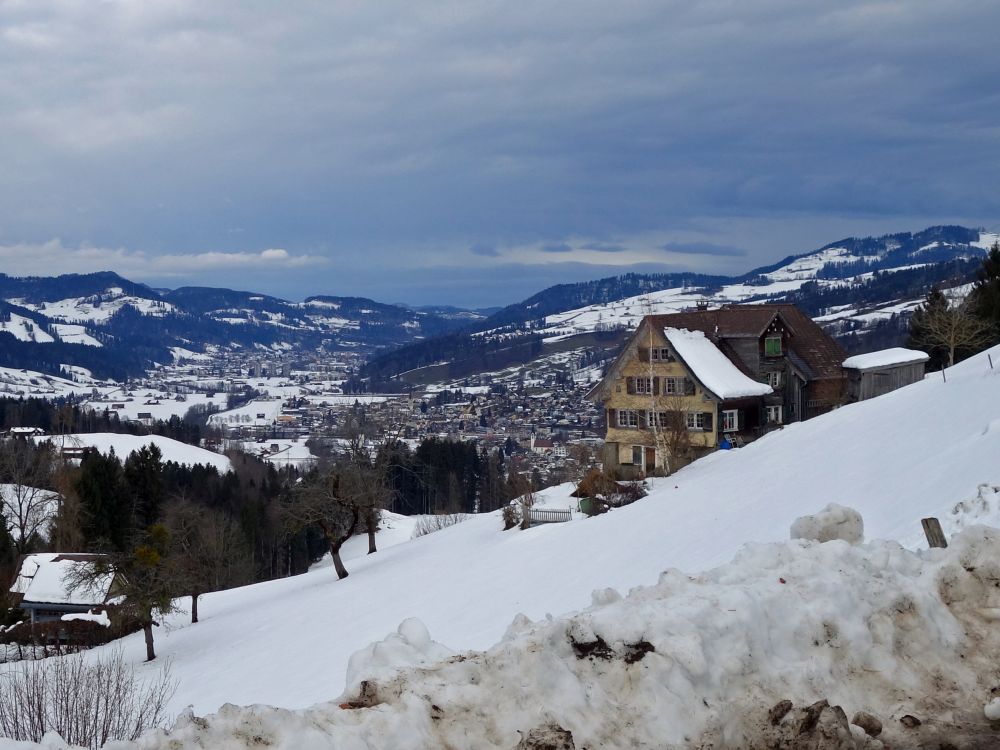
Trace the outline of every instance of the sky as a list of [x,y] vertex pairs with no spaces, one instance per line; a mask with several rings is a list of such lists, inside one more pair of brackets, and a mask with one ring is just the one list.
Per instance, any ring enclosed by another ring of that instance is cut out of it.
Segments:
[[994,0],[876,2],[789,0],[648,0],[548,2],[291,0],[285,2],[153,0],[0,0],[0,271],[18,276],[108,270],[157,286],[210,285],[259,291],[297,300],[315,294],[368,296],[381,301],[482,307],[516,302],[550,285],[636,271],[736,273],[849,236],[911,231],[942,223],[1000,227],[1000,54],[996,40],[1000,7]]

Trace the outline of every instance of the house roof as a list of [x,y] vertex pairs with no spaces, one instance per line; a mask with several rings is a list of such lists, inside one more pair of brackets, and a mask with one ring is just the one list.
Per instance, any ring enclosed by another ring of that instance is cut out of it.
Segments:
[[701,331],[690,331],[686,329],[666,328],[664,334],[676,353],[690,369],[693,375],[709,390],[721,399],[732,399],[767,395],[773,392],[771,387],[746,375]]
[[73,575],[80,567],[93,564],[101,555],[85,553],[37,553],[24,556],[19,567],[17,575],[10,589],[11,593],[21,594],[23,602],[54,604],[75,604],[89,606],[105,603],[115,576],[112,572],[86,584],[74,587],[70,585]]
[[843,347],[795,305],[787,303],[736,305],[716,309],[647,316],[646,321],[659,328],[679,328],[702,332],[714,342],[723,343],[726,339],[759,338],[778,315],[790,331],[789,347],[799,362],[800,368],[814,379],[843,378],[842,364],[847,355]]
[[843,362],[843,368],[863,370],[895,366],[920,362],[925,362],[929,360],[929,355],[922,351],[898,347],[852,356]]

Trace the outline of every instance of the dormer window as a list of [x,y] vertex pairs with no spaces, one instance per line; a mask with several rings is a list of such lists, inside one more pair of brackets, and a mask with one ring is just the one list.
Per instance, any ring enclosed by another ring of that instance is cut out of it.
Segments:
[[780,336],[767,336],[764,341],[764,350],[765,356],[781,356],[783,352],[782,345],[782,340]]

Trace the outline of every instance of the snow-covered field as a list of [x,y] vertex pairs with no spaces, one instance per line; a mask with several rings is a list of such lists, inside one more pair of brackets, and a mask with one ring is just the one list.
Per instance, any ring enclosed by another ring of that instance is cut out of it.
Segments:
[[[601,516],[503,533],[497,514],[483,515],[412,541],[407,521],[389,518],[394,527],[377,553],[368,556],[364,537],[351,540],[346,560],[351,576],[339,582],[323,564],[305,575],[204,596],[199,624],[191,626],[180,612],[156,631],[158,654],[169,661],[180,686],[171,708],[204,714],[231,702],[299,709],[336,698],[370,672],[381,680],[376,695],[344,697],[383,704],[372,710],[346,711],[329,704],[303,713],[266,708],[226,709],[204,721],[182,720],[173,741],[150,738],[143,747],[243,746],[239,737],[259,737],[271,747],[365,747],[376,737],[383,747],[514,747],[521,732],[551,720],[573,729],[579,747],[683,745],[684,737],[733,742],[740,732],[781,731],[766,722],[766,710],[782,697],[801,703],[822,699],[879,714],[895,742],[902,714],[980,724],[996,677],[997,628],[1000,544],[995,535],[968,527],[1000,522],[1000,372],[989,367],[985,353],[912,386],[770,434],[744,448],[712,454],[668,478],[653,482],[648,498]],[[854,507],[864,516],[866,538],[896,540],[858,545],[788,541],[790,523],[831,503]],[[908,552],[925,546],[919,519],[937,515],[948,535],[967,531],[948,551]],[[140,665],[145,653],[140,633],[122,642],[127,659]],[[573,503],[568,484],[544,492],[543,502],[564,507]],[[395,677],[391,668],[416,663],[426,666]],[[445,647],[463,655],[436,664]],[[676,571],[710,571],[691,577]]]
[[214,452],[169,438],[156,435],[139,436],[113,433],[79,433],[73,434],[36,437],[38,442],[51,441],[59,448],[66,447],[93,447],[103,454],[108,454],[112,449],[123,462],[132,452],[151,444],[159,448],[164,462],[171,461],[185,465],[203,464],[214,467],[222,474],[233,468],[228,458]]

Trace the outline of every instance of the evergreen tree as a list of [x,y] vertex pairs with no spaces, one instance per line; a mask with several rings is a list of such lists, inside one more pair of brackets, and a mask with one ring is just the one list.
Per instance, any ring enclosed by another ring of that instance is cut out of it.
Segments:
[[132,530],[131,502],[121,463],[112,450],[107,456],[97,452],[88,453],[82,461],[80,474],[77,480],[75,489],[81,504],[84,538],[89,545],[100,549],[123,551],[127,549]]
[[991,248],[981,267],[977,272],[977,279],[970,296],[970,301],[972,309],[977,316],[991,326],[993,333],[993,344],[1000,340],[1000,243],[995,242]]

